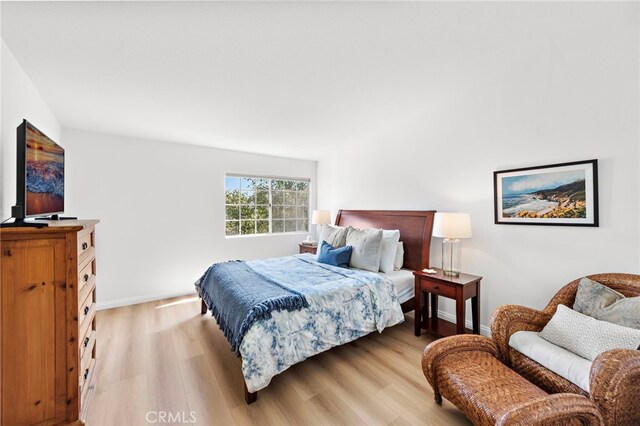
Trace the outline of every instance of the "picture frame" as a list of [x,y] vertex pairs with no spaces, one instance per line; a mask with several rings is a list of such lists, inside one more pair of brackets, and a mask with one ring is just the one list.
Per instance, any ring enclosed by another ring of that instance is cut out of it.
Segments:
[[597,159],[505,170],[494,171],[494,214],[495,224],[529,225],[582,226],[599,227]]

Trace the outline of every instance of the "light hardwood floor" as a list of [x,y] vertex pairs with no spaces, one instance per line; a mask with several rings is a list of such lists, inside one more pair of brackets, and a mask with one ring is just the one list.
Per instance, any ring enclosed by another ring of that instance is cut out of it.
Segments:
[[442,407],[435,404],[432,391],[422,373],[420,363],[422,350],[432,339],[427,336],[417,337],[413,336],[413,317],[408,315],[404,323],[388,329],[381,334],[374,332],[354,342],[330,350],[296,365],[274,378],[269,386],[260,393],[257,403],[247,406],[243,398],[240,362],[234,355],[211,314],[200,315],[200,301],[195,297],[183,297],[97,312],[99,337],[97,384],[87,418],[87,425],[122,425],[167,424],[169,413],[164,416],[165,423],[158,421],[159,412],[172,413],[173,424],[194,422],[201,425],[252,424],[260,425],[409,424],[436,425],[470,424],[462,414],[446,400]]

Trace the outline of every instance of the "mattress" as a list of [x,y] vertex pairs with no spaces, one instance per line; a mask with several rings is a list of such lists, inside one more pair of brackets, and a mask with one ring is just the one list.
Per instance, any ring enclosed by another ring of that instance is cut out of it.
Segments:
[[394,283],[398,297],[398,300],[401,304],[413,298],[414,298],[414,279],[413,270],[405,269],[401,269],[390,273],[379,273],[380,275],[390,279]]

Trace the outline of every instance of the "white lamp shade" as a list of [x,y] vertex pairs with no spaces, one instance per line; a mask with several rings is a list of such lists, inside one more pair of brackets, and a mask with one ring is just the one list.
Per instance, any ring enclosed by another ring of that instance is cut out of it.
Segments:
[[331,215],[330,211],[326,210],[314,210],[312,214],[312,218],[311,223],[317,225],[322,225],[329,224],[331,221]]
[[433,231],[432,236],[451,239],[470,238],[472,237],[472,232],[470,218],[470,214],[465,213],[442,212],[444,213],[435,213],[434,220]]

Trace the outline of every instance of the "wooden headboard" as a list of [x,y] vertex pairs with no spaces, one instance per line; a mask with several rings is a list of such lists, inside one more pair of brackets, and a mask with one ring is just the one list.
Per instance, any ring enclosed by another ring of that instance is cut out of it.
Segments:
[[434,210],[424,211],[360,210],[339,210],[334,223],[338,226],[351,226],[361,228],[371,227],[392,230],[398,229],[400,233],[400,241],[403,241],[404,251],[404,268],[419,270],[429,267],[429,260],[434,214]]

